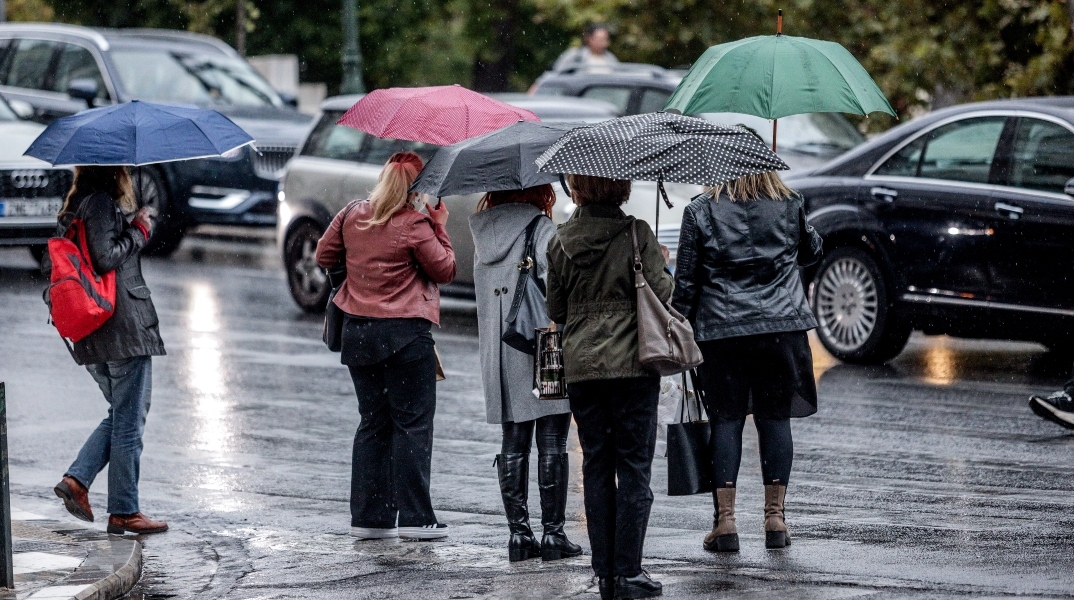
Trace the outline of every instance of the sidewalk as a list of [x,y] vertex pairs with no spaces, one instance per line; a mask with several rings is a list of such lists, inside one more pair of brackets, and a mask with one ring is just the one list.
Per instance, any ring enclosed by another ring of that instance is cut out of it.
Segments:
[[141,577],[141,545],[135,540],[55,520],[19,509],[12,509],[13,557],[16,590],[0,590],[0,600],[53,600],[64,599],[93,600],[110,600],[124,596]]

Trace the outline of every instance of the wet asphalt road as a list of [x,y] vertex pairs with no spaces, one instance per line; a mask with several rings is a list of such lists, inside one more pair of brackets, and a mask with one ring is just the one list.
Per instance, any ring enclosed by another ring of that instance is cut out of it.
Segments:
[[[146,573],[135,598],[596,598],[586,557],[557,563],[508,563],[493,457],[498,451],[498,428],[484,423],[473,314],[463,302],[446,309],[445,328],[435,334],[449,378],[439,385],[432,487],[435,507],[453,533],[447,542],[356,542],[348,536],[349,445],[359,418],[348,373],[320,343],[320,321],[298,311],[286,291],[276,252],[271,247],[193,239],[171,259],[148,259],[145,265],[169,355],[154,361],[154,389],[142,465],[142,510],[170,522],[171,532],[145,539]],[[1074,434],[1036,418],[1025,405],[1029,393],[1057,388],[1071,367],[1032,344],[981,342],[915,336],[908,350],[888,367],[842,366],[814,347],[820,394],[820,414],[794,422],[795,466],[787,504],[794,545],[778,552],[763,549],[762,496],[755,435],[748,426],[737,513],[743,551],[731,556],[703,552],[700,540],[711,525],[711,503],[705,496],[668,498],[664,458],[653,464],[656,498],[646,545],[646,566],[671,598],[835,597],[1074,596]],[[13,504],[55,518],[68,518],[50,490],[106,409],[88,373],[75,366],[50,325],[40,295],[43,283],[24,251],[0,250],[0,380],[7,382]],[[572,482],[567,533],[587,547],[579,486],[580,453],[572,433]],[[91,495],[102,529],[107,477],[102,473]],[[533,483],[530,506],[540,506]]]

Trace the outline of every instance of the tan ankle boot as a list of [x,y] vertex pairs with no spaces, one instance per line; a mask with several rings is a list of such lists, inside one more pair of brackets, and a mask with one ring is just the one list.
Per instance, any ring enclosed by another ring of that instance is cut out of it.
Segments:
[[782,548],[791,545],[791,539],[784,518],[784,502],[787,489],[785,485],[773,484],[775,485],[765,485],[765,522],[764,526],[766,537],[766,548]]
[[705,537],[703,545],[706,550],[714,552],[735,552],[739,550],[739,542],[735,520],[735,504],[736,488],[732,487],[716,488],[715,493],[716,512],[717,514],[712,531]]

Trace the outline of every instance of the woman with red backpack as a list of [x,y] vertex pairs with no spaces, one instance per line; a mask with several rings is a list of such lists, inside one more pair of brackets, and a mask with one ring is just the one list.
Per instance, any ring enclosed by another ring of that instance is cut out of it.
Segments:
[[[93,271],[99,278],[114,271],[115,285],[114,313],[97,328],[73,343],[72,354],[77,363],[86,367],[109,403],[108,415],[86,441],[77,457],[54,490],[74,517],[89,521],[94,520],[88,497],[88,489],[98,474],[108,464],[108,532],[119,534],[130,532],[138,534],[164,532],[168,527],[166,523],[152,520],[141,513],[138,500],[138,482],[142,437],[151,394],[151,357],[166,354],[158,327],[158,318],[141,271],[140,252],[147,243],[152,225],[147,208],[138,209],[130,177],[125,167],[103,166],[76,166],[74,182],[59,215],[58,236],[63,237],[72,229],[76,237],[83,233],[85,240],[72,240],[87,251]],[[134,214],[130,222],[125,215]]]

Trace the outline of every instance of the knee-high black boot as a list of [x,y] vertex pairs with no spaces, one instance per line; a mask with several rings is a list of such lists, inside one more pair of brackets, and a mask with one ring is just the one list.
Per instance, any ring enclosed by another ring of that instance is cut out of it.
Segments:
[[549,561],[578,556],[582,554],[582,548],[568,540],[564,532],[565,514],[567,498],[567,484],[569,472],[568,453],[539,456],[538,482],[540,491],[542,514],[542,523],[544,531],[541,547],[542,560]]
[[515,562],[537,557],[541,555],[541,548],[538,544],[530,527],[527,502],[528,496],[528,472],[529,454],[498,454],[496,461],[501,494],[510,530],[510,537],[508,546],[510,562]]

